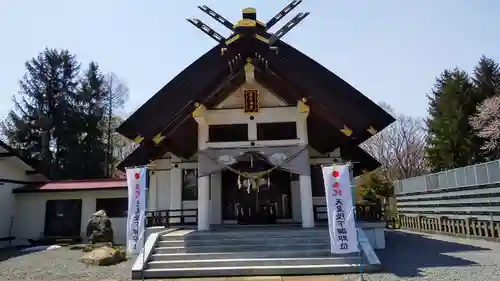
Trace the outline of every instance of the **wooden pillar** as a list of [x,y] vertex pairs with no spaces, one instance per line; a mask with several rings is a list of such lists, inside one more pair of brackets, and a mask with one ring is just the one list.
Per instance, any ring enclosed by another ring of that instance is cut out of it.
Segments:
[[[315,227],[314,217],[312,191],[311,179],[310,175],[299,175],[300,194],[301,206],[301,211],[302,227],[307,228]],[[304,103],[308,100],[304,99],[297,102],[297,122],[296,120],[297,135],[300,140],[300,143],[306,145],[308,144],[307,118],[309,114],[309,107]]]
[[[198,230],[209,230],[210,228],[210,176],[208,175],[202,177],[198,177],[198,202],[197,206],[198,212]],[[201,150],[206,149],[208,140],[208,125],[205,120],[205,116],[206,110],[205,106],[201,104],[196,104],[196,107],[192,114],[194,118],[198,124],[198,149]]]

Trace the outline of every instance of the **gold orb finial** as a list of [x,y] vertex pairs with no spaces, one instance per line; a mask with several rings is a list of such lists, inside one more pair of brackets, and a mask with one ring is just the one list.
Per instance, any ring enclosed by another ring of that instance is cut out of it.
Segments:
[[307,98],[306,97],[302,97],[301,101],[304,103],[308,102],[307,101]]
[[249,7],[242,9],[242,13],[247,14],[254,14],[256,13],[256,9],[252,7]]

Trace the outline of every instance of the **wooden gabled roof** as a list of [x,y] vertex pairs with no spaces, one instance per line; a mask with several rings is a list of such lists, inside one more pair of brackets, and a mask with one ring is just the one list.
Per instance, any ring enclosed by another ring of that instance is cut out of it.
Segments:
[[[120,170],[128,166],[143,165],[164,155],[169,152],[185,158],[190,158],[197,150],[197,124],[191,116],[194,107],[187,106],[177,114],[170,124],[164,127],[162,134],[167,137],[159,144],[147,139],[119,165]],[[341,146],[346,160],[358,162],[359,170],[371,170],[377,168],[379,163],[361,149],[358,145],[330,123],[324,117],[328,113],[314,101],[310,101],[311,111],[307,121],[309,133],[309,143],[313,148],[322,153],[330,152]],[[301,97],[301,93],[293,84],[287,83],[270,70],[262,69],[260,64],[256,63],[255,72],[255,78],[257,82],[271,91],[289,104],[295,104]],[[245,76],[242,69],[237,70],[218,86],[202,103],[210,108],[216,106],[245,82]]]
[[[393,122],[394,118],[373,102],[346,82],[315,61],[286,43],[278,40],[271,49],[268,42],[271,37],[265,30],[255,30],[238,34],[233,34],[232,39],[220,44],[213,48],[189,66],[166,85],[123,123],[116,131],[129,138],[137,140],[142,144],[122,165],[137,165],[140,159],[151,161],[167,152],[187,158],[193,155],[197,149],[197,125],[191,116],[195,103],[200,102],[209,107],[217,105],[230,93],[245,82],[243,67],[246,61],[250,60],[255,68],[255,79],[289,104],[294,104],[300,99],[306,96],[311,112],[308,122],[310,145],[320,152],[332,151],[340,145],[356,147],[367,139]],[[160,137],[164,140],[159,145],[151,141],[156,137]]]

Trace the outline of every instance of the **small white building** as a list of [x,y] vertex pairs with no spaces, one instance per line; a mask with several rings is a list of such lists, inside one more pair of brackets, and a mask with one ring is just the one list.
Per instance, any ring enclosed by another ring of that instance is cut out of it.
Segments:
[[35,170],[32,165],[31,161],[25,159],[4,142],[0,140],[0,215],[0,234],[1,246],[12,241],[9,237],[15,236],[13,228],[15,224],[15,216],[17,212],[15,201],[15,195],[11,192],[16,188],[31,184],[37,184],[47,180],[45,176]]
[[10,245],[28,245],[28,239],[57,238],[85,238],[87,223],[93,213],[101,209],[105,210],[110,218],[114,229],[114,238],[117,243],[125,243],[126,216],[128,205],[126,179],[115,179],[71,181],[50,181],[41,173],[32,167],[37,166],[32,160],[25,158],[5,143],[0,140],[0,214],[0,247]]
[[58,181],[20,187],[13,190],[15,211],[13,218],[12,236],[16,237],[15,244],[26,244],[28,239],[61,238],[85,239],[87,223],[93,213],[99,210],[105,210],[111,221],[114,232],[114,242],[121,244],[125,243],[126,220],[128,204],[126,179],[101,179],[99,180],[86,180]]

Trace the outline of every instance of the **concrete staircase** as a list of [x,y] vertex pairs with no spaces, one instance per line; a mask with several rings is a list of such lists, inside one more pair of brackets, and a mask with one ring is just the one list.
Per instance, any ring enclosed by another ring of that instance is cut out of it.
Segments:
[[196,277],[231,276],[280,275],[296,275],[359,272],[361,263],[363,263],[363,271],[377,270],[378,265],[372,265],[357,253],[346,255],[332,255],[329,251],[329,237],[327,228],[304,229],[296,228],[243,228],[223,229],[207,232],[202,232],[190,230],[179,230],[166,234],[158,235],[155,245],[142,267],[143,273],[139,270],[135,267],[132,273],[132,278],[137,279],[143,274],[145,278]]

